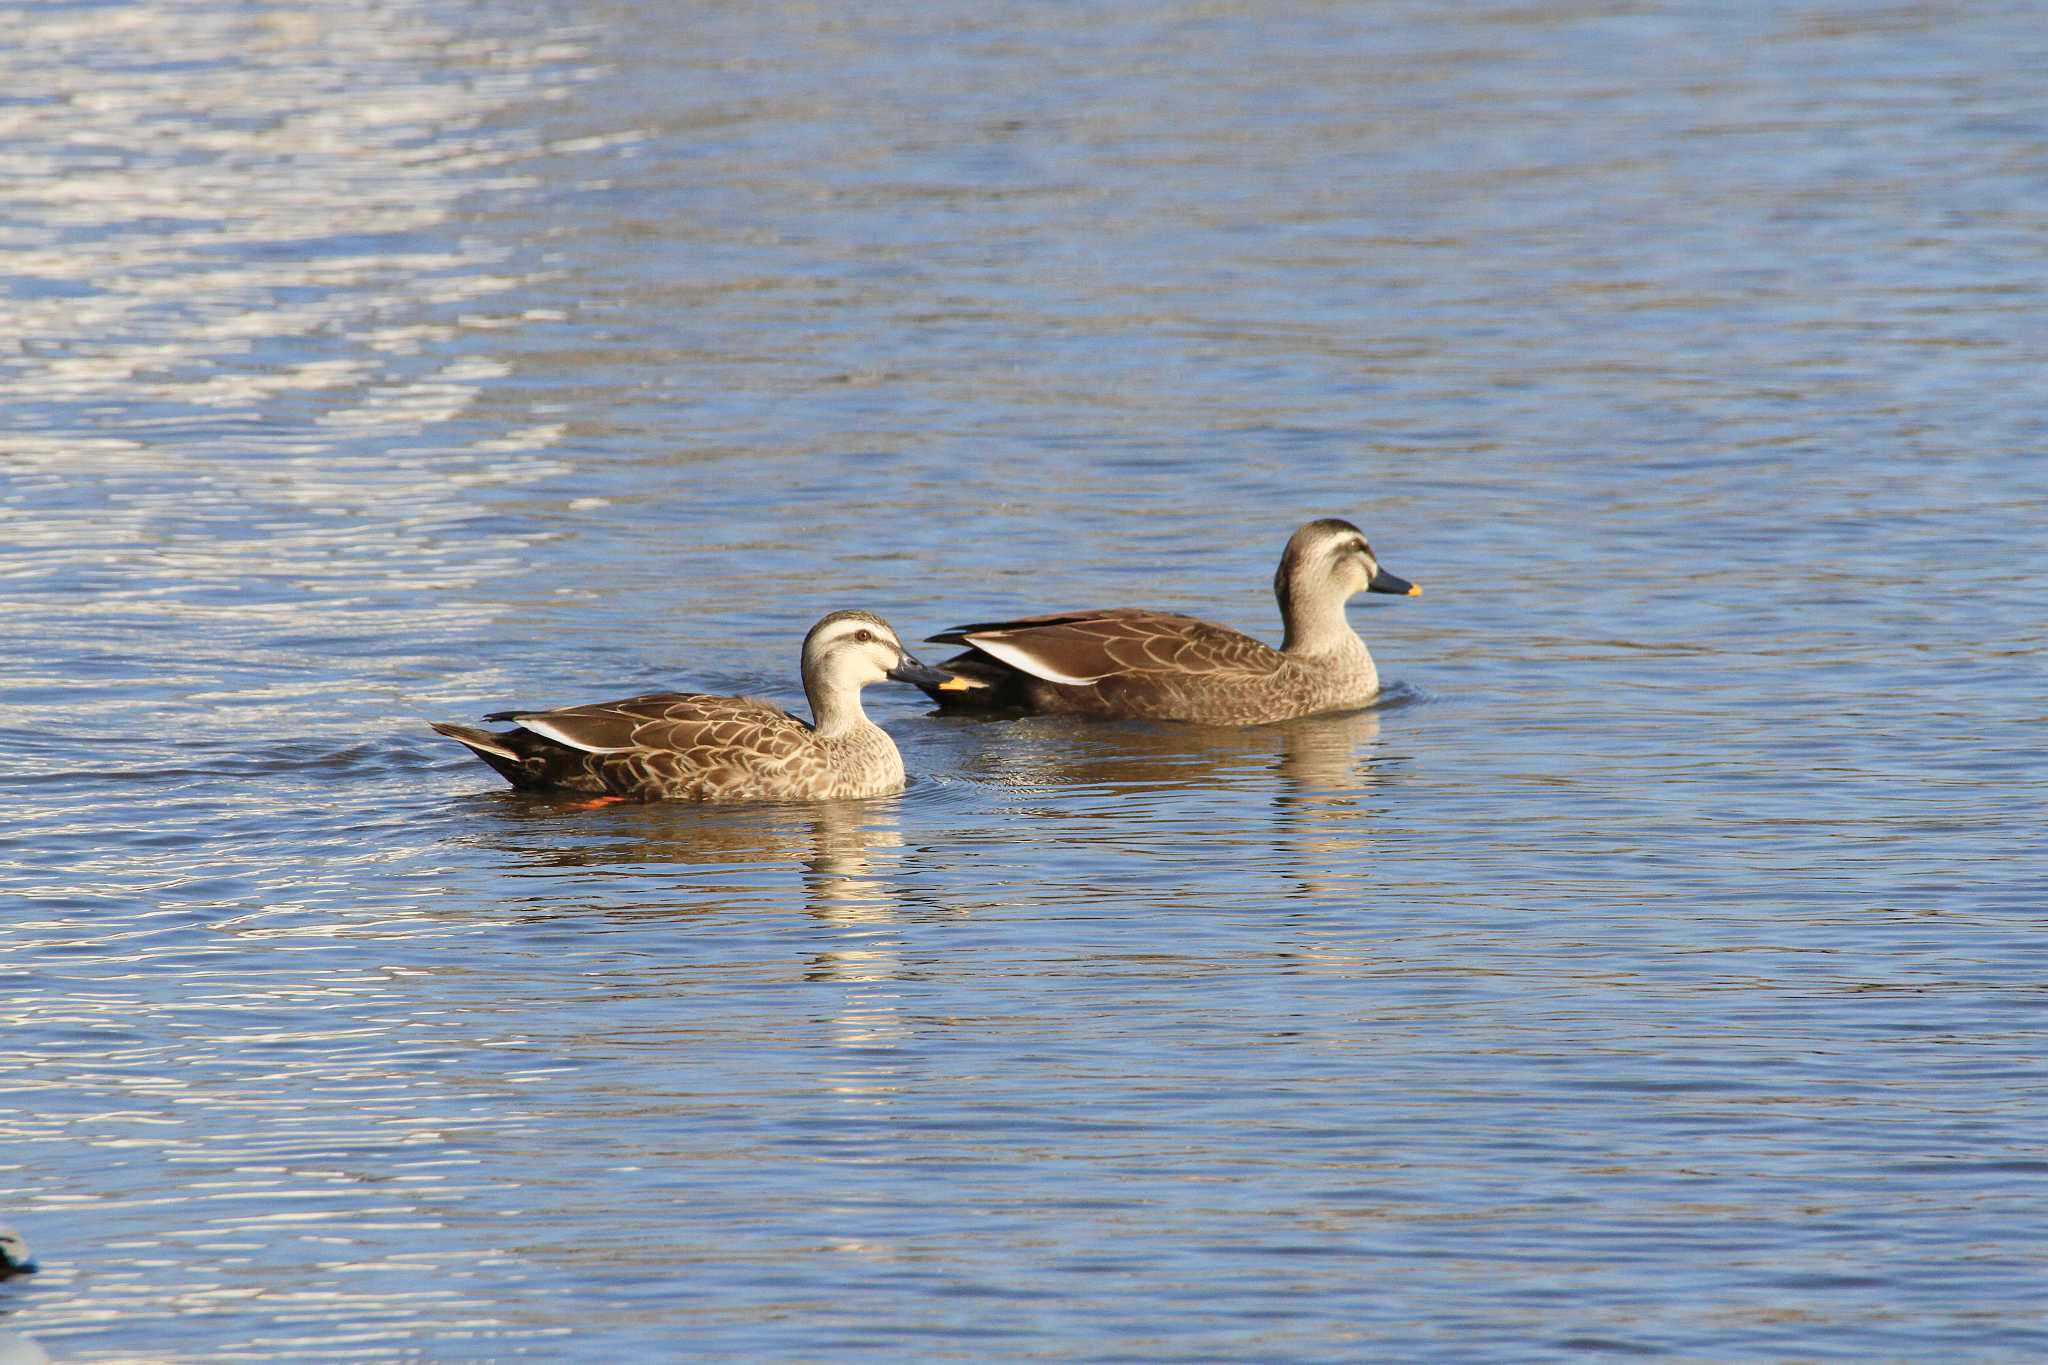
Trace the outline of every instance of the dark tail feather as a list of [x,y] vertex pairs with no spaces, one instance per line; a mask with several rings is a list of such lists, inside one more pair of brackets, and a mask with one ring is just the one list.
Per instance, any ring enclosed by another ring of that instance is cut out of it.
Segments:
[[499,734],[473,727],[451,723],[429,722],[432,729],[463,744],[516,788],[529,788],[537,785],[538,774],[511,745],[512,734]]
[[983,633],[1013,631],[1023,628],[1043,628],[1101,619],[1106,613],[1098,611],[1071,611],[1049,613],[1012,619],[1008,621],[972,623],[953,627],[941,632],[925,637],[928,642],[938,643],[971,644],[970,636]]

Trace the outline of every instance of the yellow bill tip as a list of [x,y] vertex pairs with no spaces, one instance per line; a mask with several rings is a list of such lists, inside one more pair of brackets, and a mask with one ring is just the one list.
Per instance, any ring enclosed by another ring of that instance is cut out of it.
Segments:
[[1422,594],[1422,586],[1411,584],[1406,594],[1410,596],[1418,596]]

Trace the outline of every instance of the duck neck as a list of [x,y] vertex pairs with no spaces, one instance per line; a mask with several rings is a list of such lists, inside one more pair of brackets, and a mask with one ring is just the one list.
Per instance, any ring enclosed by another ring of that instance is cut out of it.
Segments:
[[1276,584],[1284,630],[1281,652],[1296,657],[1341,654],[1363,649],[1363,642],[1350,625],[1345,610],[1348,594],[1304,591],[1298,585]]
[[828,674],[822,677],[805,677],[805,689],[812,711],[815,736],[822,740],[837,739],[870,725],[861,703],[861,688],[846,677]]

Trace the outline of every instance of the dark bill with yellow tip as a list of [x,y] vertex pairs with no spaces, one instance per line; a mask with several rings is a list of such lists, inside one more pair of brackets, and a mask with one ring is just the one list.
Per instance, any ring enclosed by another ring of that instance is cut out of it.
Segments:
[[1406,580],[1391,574],[1378,568],[1368,583],[1367,591],[1395,595],[1420,595],[1422,588]]

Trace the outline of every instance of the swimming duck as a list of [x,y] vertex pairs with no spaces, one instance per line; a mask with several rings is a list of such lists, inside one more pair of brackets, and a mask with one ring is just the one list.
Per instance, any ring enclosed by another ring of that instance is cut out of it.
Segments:
[[1249,726],[1367,705],[1379,692],[1376,664],[1345,616],[1346,601],[1360,591],[1413,596],[1421,589],[1381,568],[1362,531],[1346,520],[1327,518],[1304,524],[1289,540],[1273,581],[1285,632],[1279,650],[1237,631],[1189,616],[1139,608],[1067,612],[959,626],[929,638],[935,642],[967,645],[967,651],[939,665],[951,680],[917,684],[944,708],[998,710]]
[[0,1225],[0,1280],[19,1274],[33,1274],[38,1268],[30,1253],[25,1239],[12,1226]]
[[765,701],[742,697],[666,692],[549,711],[502,711],[484,719],[515,722],[516,728],[500,732],[436,722],[431,728],[465,745],[518,789],[590,793],[617,799],[644,800],[671,798],[702,801],[815,800],[864,797],[900,791],[906,780],[896,744],[863,713],[859,693],[865,685],[887,678],[935,687],[949,678],[910,656],[889,624],[865,611],[839,611],[822,618],[806,635],[801,656],[802,680],[815,719],[808,723]]

